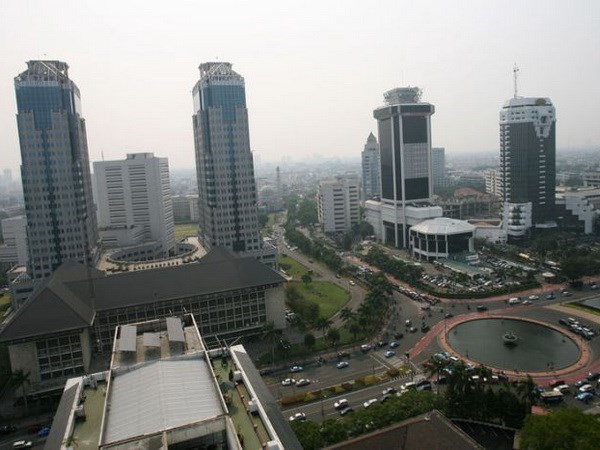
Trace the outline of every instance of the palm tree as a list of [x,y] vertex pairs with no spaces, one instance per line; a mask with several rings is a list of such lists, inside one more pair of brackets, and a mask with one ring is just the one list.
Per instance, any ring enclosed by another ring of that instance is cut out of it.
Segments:
[[276,329],[273,321],[269,321],[263,325],[261,332],[263,339],[271,344],[272,362],[272,367],[274,364],[274,352],[276,340],[280,334],[280,330]]
[[446,362],[436,358],[432,356],[427,362],[426,368],[426,372],[429,377],[436,376],[436,389],[438,395],[439,393],[439,382],[440,376],[444,371],[447,366]]
[[22,368],[13,372],[12,377],[12,383],[15,388],[15,391],[21,388],[22,390],[22,394],[26,410],[28,408],[27,403],[26,386],[30,384],[30,372],[25,372]]
[[326,331],[331,327],[332,323],[332,321],[326,318],[322,317],[321,317],[317,320],[316,324],[316,328],[321,331],[322,331],[323,335],[323,338],[325,338]]
[[354,318],[356,314],[349,308],[345,307],[341,309],[339,313],[340,317],[344,322],[348,322]]
[[349,324],[348,329],[348,330],[353,336],[353,340],[356,341],[357,335],[362,331],[362,327],[355,321],[353,321]]
[[330,341],[332,346],[335,347],[339,341],[340,339],[340,334],[339,330],[335,328],[330,328],[327,333],[327,337]]

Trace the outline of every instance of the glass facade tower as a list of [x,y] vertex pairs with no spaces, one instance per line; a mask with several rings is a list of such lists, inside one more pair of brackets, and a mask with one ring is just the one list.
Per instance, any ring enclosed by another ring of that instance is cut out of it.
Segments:
[[274,263],[275,252],[264,248],[259,231],[256,188],[254,174],[253,161],[250,145],[244,78],[233,70],[231,63],[221,62],[208,62],[200,65],[200,79],[193,89],[194,111],[193,120],[199,199],[199,216],[200,238],[204,246],[209,249],[215,246],[224,247],[236,252],[255,256],[267,263]]
[[81,109],[79,89],[68,76],[68,64],[58,61],[29,61],[27,70],[15,77],[15,86],[17,105],[17,120],[22,163],[21,170],[27,221],[28,257],[28,272],[34,279],[48,276],[67,259],[92,264],[96,257],[97,227],[93,204],[85,122],[81,115]]

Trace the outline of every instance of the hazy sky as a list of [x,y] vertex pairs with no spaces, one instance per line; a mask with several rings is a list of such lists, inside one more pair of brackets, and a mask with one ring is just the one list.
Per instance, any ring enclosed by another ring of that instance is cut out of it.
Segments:
[[358,156],[370,131],[377,132],[372,110],[383,103],[382,92],[400,85],[415,85],[423,88],[423,99],[437,106],[432,121],[433,145],[446,147],[448,154],[498,149],[498,111],[513,92],[512,67],[515,62],[520,66],[519,94],[550,97],[556,106],[558,147],[600,145],[600,1],[397,1],[170,1],[53,1],[1,0],[0,7],[0,167],[17,168],[20,163],[13,78],[26,68],[25,61],[32,59],[60,59],[70,64],[70,76],[81,90],[91,160],[124,158],[126,152],[149,151],[169,158],[171,167],[194,166],[191,90],[198,78],[198,64],[211,60],[230,61],[245,78],[250,121],[252,150],[264,160],[280,160],[284,154],[300,160],[310,155]]

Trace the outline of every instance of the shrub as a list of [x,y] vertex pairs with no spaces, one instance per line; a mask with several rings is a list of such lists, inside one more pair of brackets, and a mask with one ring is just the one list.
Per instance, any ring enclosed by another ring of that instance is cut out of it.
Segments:
[[386,371],[386,373],[388,376],[388,377],[392,378],[400,375],[400,371],[396,368],[391,368]]

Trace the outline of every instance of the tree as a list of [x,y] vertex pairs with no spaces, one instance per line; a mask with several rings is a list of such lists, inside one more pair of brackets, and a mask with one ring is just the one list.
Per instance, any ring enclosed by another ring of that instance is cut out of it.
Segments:
[[312,282],[312,277],[307,273],[306,273],[301,276],[302,283],[308,284]]
[[439,395],[439,382],[440,376],[444,371],[448,364],[444,361],[438,358],[434,358],[433,355],[427,362],[425,366],[427,375],[430,377],[436,377],[436,386],[437,392]]
[[323,335],[323,338],[325,338],[325,334],[327,330],[331,327],[332,323],[332,321],[326,318],[322,317],[321,317],[317,320],[316,324],[316,328],[321,331],[322,331]]
[[264,340],[270,343],[271,347],[272,359],[272,365],[274,365],[274,352],[277,339],[282,331],[276,329],[273,321],[269,321],[262,326],[261,334]]
[[552,450],[556,449],[567,450],[596,450],[600,441],[600,424],[595,416],[584,414],[579,408],[560,408],[545,416],[531,415],[526,419],[521,432],[521,449],[528,450]]
[[316,343],[316,339],[314,335],[311,333],[306,333],[304,337],[304,345],[310,350],[312,350],[314,347]]
[[345,322],[347,322],[351,320],[355,317],[355,313],[349,308],[345,307],[340,310],[339,314],[341,319]]
[[335,347],[339,341],[340,339],[340,333],[338,329],[334,328],[330,328],[327,333],[327,337],[333,347]]
[[362,327],[355,321],[353,321],[349,324],[348,329],[348,330],[353,336],[353,340],[357,341],[356,340],[357,336],[362,330]]
[[316,450],[324,447],[325,442],[320,432],[320,426],[314,422],[310,421],[294,421],[290,424],[292,428],[299,440],[304,450]]

